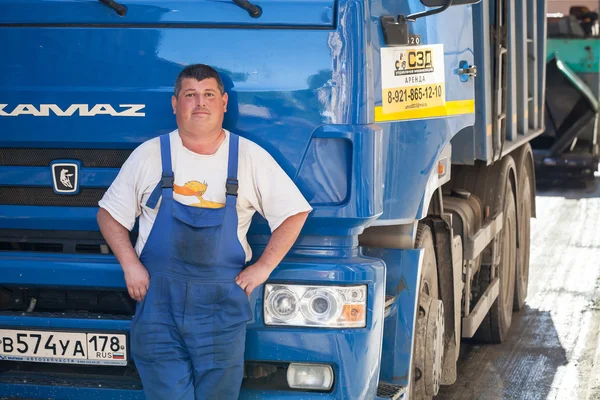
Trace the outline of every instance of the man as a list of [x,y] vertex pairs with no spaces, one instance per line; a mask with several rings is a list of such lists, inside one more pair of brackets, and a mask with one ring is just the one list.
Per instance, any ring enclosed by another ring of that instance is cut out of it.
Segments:
[[[208,66],[199,64],[186,67],[177,78],[171,103],[179,129],[171,133],[145,142],[134,151],[99,204],[98,223],[103,235],[121,264],[130,296],[139,302],[131,326],[131,351],[148,399],[237,399],[243,375],[246,323],[251,317],[248,295],[266,280],[294,243],[311,208],[294,184],[268,153],[257,145],[221,128],[228,100],[218,73]],[[255,210],[266,218],[273,233],[262,255],[256,263],[243,269],[252,254],[246,236]],[[139,236],[134,249],[130,242],[128,232],[139,215]]]

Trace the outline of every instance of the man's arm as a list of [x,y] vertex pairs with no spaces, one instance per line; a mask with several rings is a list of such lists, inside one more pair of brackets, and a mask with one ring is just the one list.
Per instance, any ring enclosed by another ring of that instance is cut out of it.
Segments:
[[139,302],[143,299],[147,292],[149,283],[149,276],[148,272],[139,259],[131,243],[129,236],[129,231],[111,216],[109,212],[102,208],[100,208],[97,215],[97,221],[103,236],[115,255],[123,270],[126,283],[129,294],[133,299]]
[[262,255],[256,263],[244,269],[236,278],[236,283],[249,295],[258,286],[265,282],[275,268],[285,256],[295,242],[305,222],[309,212],[301,212],[297,214],[289,217],[277,228],[273,231],[270,239]]

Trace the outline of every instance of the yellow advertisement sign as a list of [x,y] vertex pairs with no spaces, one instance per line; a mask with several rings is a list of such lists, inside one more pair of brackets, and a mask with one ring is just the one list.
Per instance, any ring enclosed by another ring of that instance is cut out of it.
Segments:
[[381,48],[382,88],[382,108],[383,114],[401,113],[421,109],[444,106],[446,101],[443,45],[438,44],[434,45],[403,47],[393,47]]
[[394,113],[418,109],[441,106],[445,105],[445,89],[443,84],[429,84],[402,88],[386,89],[383,92],[383,102],[384,113]]

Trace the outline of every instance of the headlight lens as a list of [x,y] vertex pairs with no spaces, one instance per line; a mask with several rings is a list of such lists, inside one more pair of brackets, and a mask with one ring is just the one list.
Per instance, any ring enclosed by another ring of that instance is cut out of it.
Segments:
[[269,296],[266,305],[269,313],[279,320],[282,321],[286,321],[293,317],[297,313],[299,301],[294,293],[285,289],[276,292],[271,296]]
[[335,328],[349,327],[358,328],[366,326],[366,285],[354,286],[312,286],[298,285],[266,284],[265,289],[265,299],[264,303],[265,325],[316,326]]

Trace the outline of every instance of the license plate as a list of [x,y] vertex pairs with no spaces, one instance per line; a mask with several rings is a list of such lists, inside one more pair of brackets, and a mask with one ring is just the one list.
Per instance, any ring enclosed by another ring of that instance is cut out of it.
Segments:
[[7,330],[0,329],[0,360],[54,363],[103,365],[123,366],[127,364],[128,356],[126,335],[122,334],[90,333],[60,332],[41,331]]

